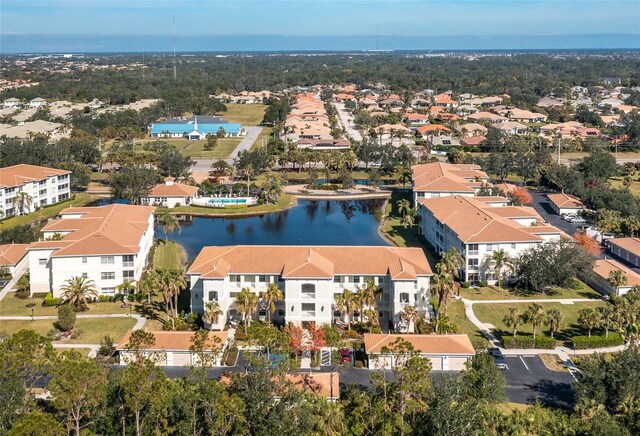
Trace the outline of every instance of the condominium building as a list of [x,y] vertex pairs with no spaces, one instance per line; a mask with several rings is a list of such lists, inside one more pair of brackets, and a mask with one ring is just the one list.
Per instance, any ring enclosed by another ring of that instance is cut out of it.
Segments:
[[420,233],[435,247],[436,253],[445,252],[454,247],[460,252],[464,259],[464,264],[460,271],[462,280],[473,282],[485,280],[491,283],[496,282],[491,257],[493,252],[502,249],[515,259],[524,251],[545,242],[559,239],[563,233],[558,229],[545,223],[533,208],[520,206],[508,206],[492,197],[468,197],[457,195],[448,197],[419,199]]
[[489,182],[489,177],[478,165],[470,164],[453,164],[438,162],[416,165],[412,167],[412,183],[414,199],[414,204],[417,205],[419,198],[436,198],[454,195],[467,196],[475,196],[483,185]]
[[[70,197],[70,171],[24,164],[0,168],[0,208],[5,216],[28,213],[38,208],[65,200]],[[20,202],[15,200],[19,192],[25,192],[31,200]]]
[[[276,303],[277,308],[271,319],[298,324],[314,321],[318,323],[330,323],[336,317],[343,318],[335,303],[338,296],[342,295],[344,288],[355,292],[365,286],[367,281],[373,281],[382,291],[376,303],[376,308],[379,312],[381,326],[384,330],[393,329],[401,330],[403,325],[400,315],[404,307],[411,305],[420,311],[427,312],[430,277],[432,273],[424,252],[418,248],[347,246],[210,246],[202,249],[187,273],[190,279],[192,312],[202,313],[207,302],[217,302],[224,314],[212,328],[222,328],[228,318],[237,318],[235,299],[242,289],[246,288],[257,294],[265,290],[271,283],[276,284],[284,294],[284,300]],[[259,311],[261,318],[266,315],[266,305],[261,305]]]
[[139,280],[146,264],[149,252],[153,244],[154,230],[154,208],[150,206],[140,206],[114,204],[98,207],[74,207],[63,210],[58,219],[48,222],[42,229],[44,239],[29,246],[29,263],[31,286],[31,292],[52,292],[54,297],[59,297],[63,286],[68,279],[79,276],[92,280],[101,295],[113,295],[116,291],[116,287],[125,280],[134,281]]

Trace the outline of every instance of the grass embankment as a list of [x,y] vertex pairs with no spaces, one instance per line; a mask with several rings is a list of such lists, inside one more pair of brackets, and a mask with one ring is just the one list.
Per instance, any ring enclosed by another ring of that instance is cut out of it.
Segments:
[[461,297],[471,300],[509,300],[546,299],[581,299],[585,298],[592,299],[600,299],[601,295],[583,282],[576,279],[572,288],[560,288],[554,289],[544,294],[532,293],[524,291],[502,288],[500,291],[497,286],[493,286],[476,288],[461,289]]
[[228,121],[234,123],[239,123],[244,126],[256,126],[260,125],[264,117],[264,114],[268,106],[263,104],[242,104],[226,103],[227,111],[217,114]]
[[[629,191],[636,196],[640,196],[640,181],[636,178],[632,178],[631,184],[629,187]],[[624,188],[623,177],[613,177],[608,180],[612,188],[616,188],[620,189]]]
[[[54,306],[42,306],[43,298],[32,298],[22,299],[16,298],[14,293],[11,292],[4,298],[0,302],[0,316],[29,316],[33,313],[34,316],[57,316],[57,308]],[[125,314],[129,313],[129,308],[121,308],[122,302],[102,302],[98,303],[89,303],[89,310],[84,312],[78,312],[79,315],[114,314]],[[35,303],[34,307],[25,307],[31,303]],[[4,323],[3,320],[0,324]]]
[[10,228],[18,225],[31,224],[40,221],[44,221],[57,215],[64,209],[71,207],[79,207],[84,206],[94,201],[96,199],[92,195],[85,193],[75,193],[71,199],[45,207],[28,214],[20,216],[14,216],[0,222],[0,230]]
[[264,127],[263,129],[254,142],[251,147],[250,150],[251,151],[255,150],[261,147],[262,145],[267,143],[270,137],[272,131],[272,127]]
[[456,300],[451,300],[448,305],[447,310],[447,315],[450,321],[457,325],[460,333],[467,334],[474,345],[477,349],[481,348],[485,348],[489,345],[488,341],[483,334],[472,322],[467,319],[464,309],[464,302]]
[[185,265],[187,258],[187,254],[182,246],[172,241],[165,242],[164,240],[161,240],[156,247],[153,259],[153,266],[157,268],[179,269]]
[[205,158],[212,159],[229,157],[231,154],[242,140],[242,138],[223,138],[217,140],[217,145],[211,150],[204,150],[207,140],[193,141],[185,147],[180,147],[178,148],[181,154],[193,158]]
[[[564,322],[560,329],[554,336],[561,343],[570,340],[572,336],[581,335],[586,335],[587,331],[578,324],[579,311],[585,308],[596,308],[604,306],[610,303],[595,300],[592,302],[584,302],[571,304],[551,303],[538,303],[547,311],[554,309],[558,309],[564,316]],[[500,338],[505,335],[511,335],[513,330],[504,324],[503,320],[511,307],[516,308],[520,314],[526,311],[530,303],[522,302],[517,303],[478,304],[474,304],[473,308],[474,312],[480,321],[493,324],[495,328],[494,333]],[[528,336],[532,334],[532,325],[523,323],[518,326],[518,336]],[[537,334],[548,336],[548,328],[540,325],[537,329]],[[594,329],[593,334],[597,333]]]
[[287,194],[282,194],[276,203],[272,203],[254,206],[240,207],[211,208],[207,207],[187,206],[182,206],[174,208],[169,211],[172,213],[213,216],[248,216],[272,212],[275,212],[286,209],[295,205],[295,199]]
[[[136,321],[132,318],[96,318],[92,319],[77,319],[73,330],[80,330],[83,332],[76,338],[63,341],[63,343],[76,344],[97,344],[105,336],[110,336],[116,343],[120,340],[128,330],[134,326]],[[54,324],[55,320],[15,321],[5,321],[0,322],[0,332],[5,332],[9,334],[13,334],[22,329],[31,329],[44,336],[50,331],[55,329]]]
[[417,247],[422,248],[433,270],[439,259],[430,245],[417,233],[418,229],[417,224],[409,228],[403,226],[402,221],[402,215],[399,213],[397,205],[398,201],[405,199],[412,201],[411,191],[393,191],[392,196],[387,206],[384,220],[381,226],[381,232],[395,245],[401,247]]

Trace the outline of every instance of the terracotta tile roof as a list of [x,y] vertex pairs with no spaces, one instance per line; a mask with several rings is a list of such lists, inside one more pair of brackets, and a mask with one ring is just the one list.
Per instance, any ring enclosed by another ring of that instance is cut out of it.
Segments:
[[557,193],[553,194],[547,194],[548,200],[560,208],[569,208],[580,209],[584,208],[583,203],[576,197],[562,193]]
[[497,207],[491,210],[492,213],[499,216],[509,218],[532,218],[539,222],[543,221],[542,217],[537,213],[533,207],[521,206],[506,206],[504,207]]
[[31,244],[5,244],[0,246],[0,266],[14,266],[20,262],[28,252],[28,248],[29,248]]
[[[507,217],[501,216],[495,212],[504,207],[494,207],[476,200],[472,197],[466,197],[456,195],[446,197],[423,199],[419,199],[419,203],[430,211],[436,218],[453,230],[464,243],[521,242],[541,242],[542,238],[535,233],[563,234],[560,230],[552,226],[539,224],[534,226],[524,226]],[[516,210],[521,208],[512,209],[507,210]]]
[[422,126],[417,129],[419,133],[423,134],[431,132],[450,132],[451,130],[445,126],[434,124],[429,124],[431,125]]
[[[190,274],[198,274],[204,277],[222,277],[227,274],[272,274],[290,278],[328,278],[334,275],[360,274],[365,275],[387,275],[414,279],[419,275],[431,275],[432,271],[422,250],[418,248],[349,246],[205,246],[193,262],[188,272]],[[220,264],[221,259],[226,263]]]
[[640,238],[632,237],[626,237],[622,238],[613,238],[608,240],[609,245],[614,245],[636,255],[640,255]]
[[[188,351],[191,346],[191,340],[195,333],[192,331],[154,331],[150,334],[153,334],[155,341],[154,345],[145,350],[156,351],[162,350],[167,351]],[[228,331],[210,331],[207,345],[210,349],[213,345],[217,349],[226,343],[228,336]],[[128,331],[117,346],[117,350],[126,350],[132,331]]]
[[627,279],[626,286],[640,286],[640,275],[632,270],[628,268],[621,263],[612,259],[599,259],[595,261],[593,269],[594,273],[607,281],[611,272],[616,271],[622,271],[625,275]]
[[442,192],[475,193],[476,189],[482,185],[482,181],[476,181],[476,178],[487,180],[488,178],[487,174],[480,170],[480,167],[476,165],[467,165],[463,164],[459,165],[439,162],[424,164],[412,166],[412,173],[413,187],[414,191],[423,192]]
[[472,114],[467,116],[467,119],[472,121],[489,120],[493,122],[501,122],[506,121],[509,119],[508,118],[489,112],[477,112],[479,113]]
[[19,186],[30,182],[43,180],[51,176],[58,175],[70,174],[70,171],[63,170],[25,164],[20,164],[12,166],[0,168],[0,187],[8,187]]
[[482,144],[485,140],[486,142],[486,137],[484,136],[473,136],[469,137],[465,137],[460,139],[461,144],[463,145],[472,146],[476,146]]
[[153,187],[150,191],[147,197],[188,197],[195,196],[198,191],[198,187],[184,184],[175,183],[170,185],[166,184],[159,184]]
[[57,219],[49,222],[43,227],[42,232],[65,233],[70,232],[63,237],[61,241],[40,241],[31,245],[30,250],[49,248],[59,248],[51,255],[54,257],[112,254],[133,254],[138,253],[140,240],[147,229],[149,218],[156,208],[149,206],[139,206],[116,204],[103,206],[95,207],[68,208],[61,212],[61,216],[68,215],[81,214],[81,218],[67,218]]
[[405,118],[410,121],[419,120],[428,120],[429,118],[428,116],[424,114],[410,113],[406,115]]
[[365,352],[369,353],[380,354],[384,347],[390,347],[393,342],[400,338],[410,343],[418,353],[428,355],[467,355],[471,356],[475,355],[475,350],[467,334],[440,335],[404,334],[378,334],[364,333]]

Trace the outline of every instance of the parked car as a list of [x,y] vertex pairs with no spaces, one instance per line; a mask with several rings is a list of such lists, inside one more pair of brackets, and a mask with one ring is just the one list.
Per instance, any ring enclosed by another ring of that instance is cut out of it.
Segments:
[[499,359],[504,359],[504,355],[503,354],[500,350],[499,348],[490,348],[488,351],[494,358]]
[[564,220],[569,222],[577,216],[576,214],[565,214],[567,215],[563,215],[562,217]]
[[582,224],[587,223],[586,219],[585,219],[582,217],[578,216],[574,218],[569,222],[576,224]]
[[340,356],[340,363],[351,363],[352,361],[351,354],[351,350],[344,348],[343,348],[339,350]]

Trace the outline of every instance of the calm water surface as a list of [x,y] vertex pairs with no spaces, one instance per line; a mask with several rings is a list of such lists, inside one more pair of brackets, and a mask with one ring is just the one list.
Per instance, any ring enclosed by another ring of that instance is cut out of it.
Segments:
[[[189,258],[195,257],[203,246],[214,245],[389,245],[378,233],[379,221],[384,200],[361,200],[359,201],[299,201],[295,207],[284,211],[243,218],[225,218],[193,217],[191,221],[181,222],[182,230],[171,234],[168,238],[182,245],[186,250]],[[156,234],[157,238],[164,238],[163,226],[156,226]]]

